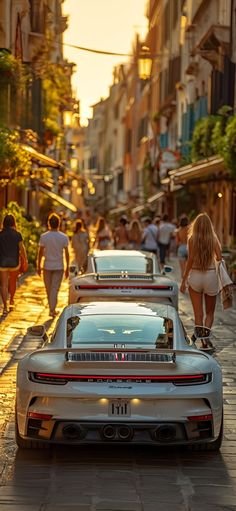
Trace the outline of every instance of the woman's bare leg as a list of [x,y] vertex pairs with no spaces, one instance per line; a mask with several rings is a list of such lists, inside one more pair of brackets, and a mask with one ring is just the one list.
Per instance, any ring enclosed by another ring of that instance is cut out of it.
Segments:
[[179,259],[179,263],[181,272],[181,277],[183,277],[184,272],[186,264],[186,260],[184,259]]
[[1,295],[4,309],[8,308],[7,307],[8,289],[8,272],[7,270],[5,271],[0,271],[0,279]]
[[10,301],[10,305],[13,305],[14,303],[14,297],[16,290],[17,279],[20,271],[16,270],[14,271],[9,272],[9,287]]
[[195,291],[189,286],[189,293],[193,308],[195,321],[195,325],[203,326],[203,297],[202,293],[199,293]]
[[209,328],[211,328],[214,320],[214,315],[216,303],[216,300],[217,296],[210,296],[206,294],[204,295],[205,303],[205,310],[206,314],[205,321],[205,326]]

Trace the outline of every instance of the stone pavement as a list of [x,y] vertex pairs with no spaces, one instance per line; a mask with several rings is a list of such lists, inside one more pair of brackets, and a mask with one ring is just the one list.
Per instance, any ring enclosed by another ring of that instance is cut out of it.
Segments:
[[[16,351],[20,346],[27,328],[35,324],[45,324],[46,328],[50,329],[56,321],[48,316],[48,311],[46,295],[43,280],[35,274],[31,274],[25,278],[23,282],[18,288],[15,297],[15,305],[14,310],[9,313],[6,317],[0,316],[0,375],[8,364]],[[64,280],[63,281],[59,295],[58,306],[57,308],[60,312],[68,303],[68,281]]]

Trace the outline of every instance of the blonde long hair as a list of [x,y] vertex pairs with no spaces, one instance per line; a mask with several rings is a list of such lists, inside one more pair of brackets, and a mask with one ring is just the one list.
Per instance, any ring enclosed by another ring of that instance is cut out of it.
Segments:
[[191,240],[193,254],[193,266],[202,271],[207,271],[212,264],[215,255],[216,235],[211,221],[209,217],[206,213],[200,213],[192,223],[189,228],[188,235],[188,240]]

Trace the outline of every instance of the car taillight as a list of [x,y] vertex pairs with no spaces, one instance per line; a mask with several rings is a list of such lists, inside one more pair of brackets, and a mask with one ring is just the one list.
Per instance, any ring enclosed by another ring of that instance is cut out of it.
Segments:
[[114,285],[99,285],[93,284],[91,285],[75,285],[75,289],[78,290],[86,290],[113,289],[131,289],[138,290],[136,289],[153,290],[167,290],[171,291],[173,288],[173,286],[165,285],[120,285],[122,284]]
[[65,385],[67,382],[72,381],[94,383],[124,382],[131,381],[137,383],[158,383],[169,382],[176,386],[191,385],[209,383],[212,377],[211,373],[191,375],[113,375],[93,375],[87,374],[85,375],[45,373],[35,372],[29,372],[29,379],[35,383],[50,384]]
[[28,418],[31,418],[41,420],[50,420],[52,417],[52,415],[40,413],[30,412],[28,412],[27,415]]
[[37,383],[48,384],[64,385],[68,382],[68,378],[65,375],[61,374],[40,373],[35,372],[28,372],[30,381]]
[[189,416],[186,418],[190,421],[205,421],[212,420],[213,417],[212,414],[207,414],[205,415],[193,416]]

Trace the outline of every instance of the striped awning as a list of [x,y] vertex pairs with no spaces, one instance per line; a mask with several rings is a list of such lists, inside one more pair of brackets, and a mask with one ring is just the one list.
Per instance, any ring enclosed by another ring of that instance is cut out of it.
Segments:
[[20,146],[27,152],[31,159],[45,166],[54,168],[59,169],[63,168],[62,164],[44,154],[39,152],[29,145],[23,144]]
[[39,186],[39,191],[43,193],[66,208],[75,213],[77,212],[77,207],[73,204],[59,195],[47,189],[42,186]]

